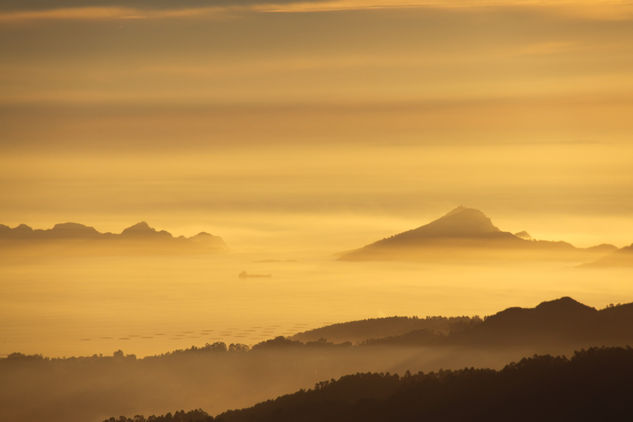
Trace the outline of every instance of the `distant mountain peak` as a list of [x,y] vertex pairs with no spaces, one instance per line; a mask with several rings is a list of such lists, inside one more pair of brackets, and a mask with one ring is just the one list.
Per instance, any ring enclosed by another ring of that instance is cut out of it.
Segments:
[[142,221],[140,222],[135,224],[125,229],[124,228],[124,232],[129,230],[130,231],[155,231],[155,229],[150,226],[146,221]]
[[491,233],[500,232],[498,228],[492,224],[491,219],[481,211],[476,209],[459,206],[443,216],[435,220],[428,224],[413,230],[414,233],[436,236],[467,236]]
[[445,247],[449,245],[457,246],[464,245],[471,247],[475,245],[483,246],[499,244],[503,241],[514,242],[522,242],[524,241],[507,232],[502,231],[494,225],[489,217],[480,210],[463,206],[459,206],[437,219],[427,224],[414,229],[399,233],[343,255],[340,259],[362,259],[371,258],[372,253],[380,254],[379,259],[386,256],[390,250],[397,254],[408,248],[431,248],[435,246]]
[[50,231],[53,236],[69,237],[98,236],[99,232],[93,227],[87,226],[79,223],[67,222],[65,223],[61,223],[55,224]]
[[25,224],[20,224],[13,229],[17,231],[22,231],[22,232],[26,231],[30,232],[34,230],[29,226]]
[[459,214],[466,211],[471,210],[477,211],[481,213],[481,211],[475,209],[471,209],[466,207],[462,205],[460,205],[447,213],[444,215],[445,217]]
[[633,243],[632,245],[613,250],[612,245],[600,245],[591,249],[607,251],[609,253],[596,261],[591,262],[583,265],[580,267],[589,268],[597,268],[604,267],[602,268],[615,267],[633,267]]
[[132,236],[155,236],[153,235],[170,236],[171,238],[171,234],[165,231],[158,231],[152,227],[145,221],[140,222],[127,228],[122,231],[121,235]]
[[[456,260],[458,254],[468,260],[513,259],[523,260],[530,259],[540,259],[552,257],[564,260],[580,258],[577,253],[602,253],[603,248],[579,249],[568,243],[559,241],[535,240],[525,230],[516,234],[501,230],[493,224],[490,218],[480,210],[460,205],[439,218],[419,227],[398,233],[369,244],[361,248],[349,251],[340,255],[339,260],[422,260],[426,259],[439,260]],[[454,254],[445,254],[449,250],[454,251]],[[523,251],[535,252],[529,254]]]
[[195,242],[201,242],[218,245],[218,247],[225,248],[226,246],[222,238],[218,236],[211,234],[207,232],[200,232],[189,239]]
[[521,231],[514,234],[515,236],[524,240],[534,240],[532,236],[526,231]]
[[570,297],[566,296],[558,299],[553,300],[549,301],[545,301],[537,305],[535,309],[546,310],[559,310],[563,311],[576,310],[585,311],[589,310],[591,311],[595,311],[595,309],[579,302]]
[[75,231],[73,230],[82,231],[97,231],[92,227],[88,226],[78,223],[71,222],[68,222],[64,223],[59,223],[54,225],[52,229],[52,230],[59,231]]

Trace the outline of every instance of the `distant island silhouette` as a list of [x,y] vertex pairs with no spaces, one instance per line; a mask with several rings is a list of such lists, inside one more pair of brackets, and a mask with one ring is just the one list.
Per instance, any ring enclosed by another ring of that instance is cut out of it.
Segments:
[[539,257],[546,259],[564,257],[595,256],[601,256],[617,250],[616,246],[604,244],[589,248],[578,248],[565,241],[534,240],[527,232],[522,231],[515,234],[501,230],[492,223],[491,219],[479,210],[460,206],[441,217],[427,224],[372,243],[361,248],[340,254],[339,259],[349,261],[380,260],[417,260],[421,259],[438,260],[472,258],[482,259],[523,258]]
[[120,247],[130,249],[141,247],[145,250],[150,251],[157,249],[167,251],[171,249],[220,251],[226,249],[226,244],[221,237],[204,232],[199,233],[190,237],[180,236],[176,237],[164,230],[157,230],[144,221],[125,228],[121,233],[99,232],[94,227],[72,222],[57,224],[49,229],[34,229],[27,225],[22,224],[13,228],[0,224],[0,246],[31,246],[57,244],[62,244],[71,248],[78,245],[100,248]]
[[581,267],[585,268],[605,268],[626,267],[633,268],[633,244],[619,249],[593,262],[586,264]]

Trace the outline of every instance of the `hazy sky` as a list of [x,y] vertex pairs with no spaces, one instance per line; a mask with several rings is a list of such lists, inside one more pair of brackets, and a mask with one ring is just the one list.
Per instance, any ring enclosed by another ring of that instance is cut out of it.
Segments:
[[460,204],[480,208],[503,230],[527,230],[537,237],[569,240],[581,245],[607,241],[623,245],[633,242],[633,7],[625,1],[399,1],[355,0],[317,1],[18,0],[0,2],[0,222],[13,225],[23,222],[45,227],[61,221],[76,221],[115,231],[142,219],[181,235],[205,229],[221,235],[234,247],[305,246],[306,242],[326,252],[351,248],[388,234],[425,223]]

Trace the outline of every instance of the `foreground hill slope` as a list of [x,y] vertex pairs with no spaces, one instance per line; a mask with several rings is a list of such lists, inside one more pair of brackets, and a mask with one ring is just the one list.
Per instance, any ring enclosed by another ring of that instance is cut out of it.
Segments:
[[473,368],[451,371],[399,375],[365,373],[345,376],[339,379],[318,383],[312,390],[304,390],[256,405],[250,408],[225,412],[213,418],[200,411],[178,414],[178,419],[168,416],[144,418],[138,416],[133,419],[111,418],[104,422],[165,422],[169,421],[264,422],[326,421],[333,422],[364,421],[497,421],[630,420],[633,416],[629,398],[633,395],[633,348],[602,348],[576,352],[572,358],[545,356],[535,356],[508,365],[499,371]]
[[501,230],[492,223],[491,219],[479,210],[460,206],[436,220],[412,230],[406,231],[375,242],[358,249],[341,254],[339,259],[350,261],[403,259],[404,260],[431,259],[435,260],[457,258],[474,257],[479,259],[486,258],[533,258],[538,255],[542,258],[548,259],[565,257],[578,259],[582,255],[600,256],[613,250],[612,245],[605,245],[584,249],[577,248],[567,242],[557,241],[535,240],[525,232],[514,234]]

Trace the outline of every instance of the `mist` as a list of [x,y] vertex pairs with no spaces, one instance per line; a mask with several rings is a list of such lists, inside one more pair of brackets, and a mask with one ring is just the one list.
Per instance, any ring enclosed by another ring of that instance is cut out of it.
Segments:
[[101,421],[113,415],[161,414],[178,409],[203,409],[212,415],[226,410],[246,407],[265,400],[302,389],[312,388],[318,382],[360,372],[399,373],[470,367],[501,368],[506,364],[537,352],[570,353],[573,349],[539,347],[500,349],[393,347],[367,346],[360,348],[348,346],[317,346],[305,350],[293,348],[243,352],[202,350],[142,359],[121,355],[51,360],[23,357],[12,357],[0,361],[2,372],[0,391],[3,403],[0,414],[4,419],[30,421],[45,420],[70,422]]
[[[340,262],[329,256],[318,260],[302,255],[265,253],[189,254],[86,256],[82,249],[81,259],[70,253],[46,256],[36,253],[4,254],[0,270],[1,296],[0,317],[6,322],[0,329],[1,344],[0,353],[40,353],[51,357],[103,354],[119,349],[141,356],[218,341],[251,344],[280,335],[288,335],[331,323],[391,315],[414,316],[483,316],[510,306],[532,306],[548,298],[570,296],[597,307],[630,301],[633,289],[628,282],[630,269],[580,269],[571,261],[529,261],[471,264],[415,262]],[[238,278],[241,271],[256,274],[271,274],[270,278]]]
[[[496,368],[534,353],[571,354],[576,348],[633,344],[629,334],[633,319],[633,171],[633,7],[625,2],[589,0],[564,1],[310,0],[131,0],[11,0],[0,5],[0,262],[0,420],[86,422],[202,408],[213,415],[312,387],[319,382],[361,371],[404,373],[470,366]],[[368,320],[388,328],[349,332],[346,322]],[[596,354],[607,363],[615,352],[624,366],[633,362],[631,353],[607,351]],[[487,380],[504,392],[505,371]],[[321,339],[334,323],[346,327],[335,337]],[[588,368],[569,362],[559,368],[573,368],[575,376]],[[534,329],[517,344],[505,344],[527,329]],[[417,381],[443,384],[443,378],[419,376]],[[337,384],[319,384],[336,398]],[[600,381],[611,373],[592,366]],[[550,361],[534,360],[538,372]]]

